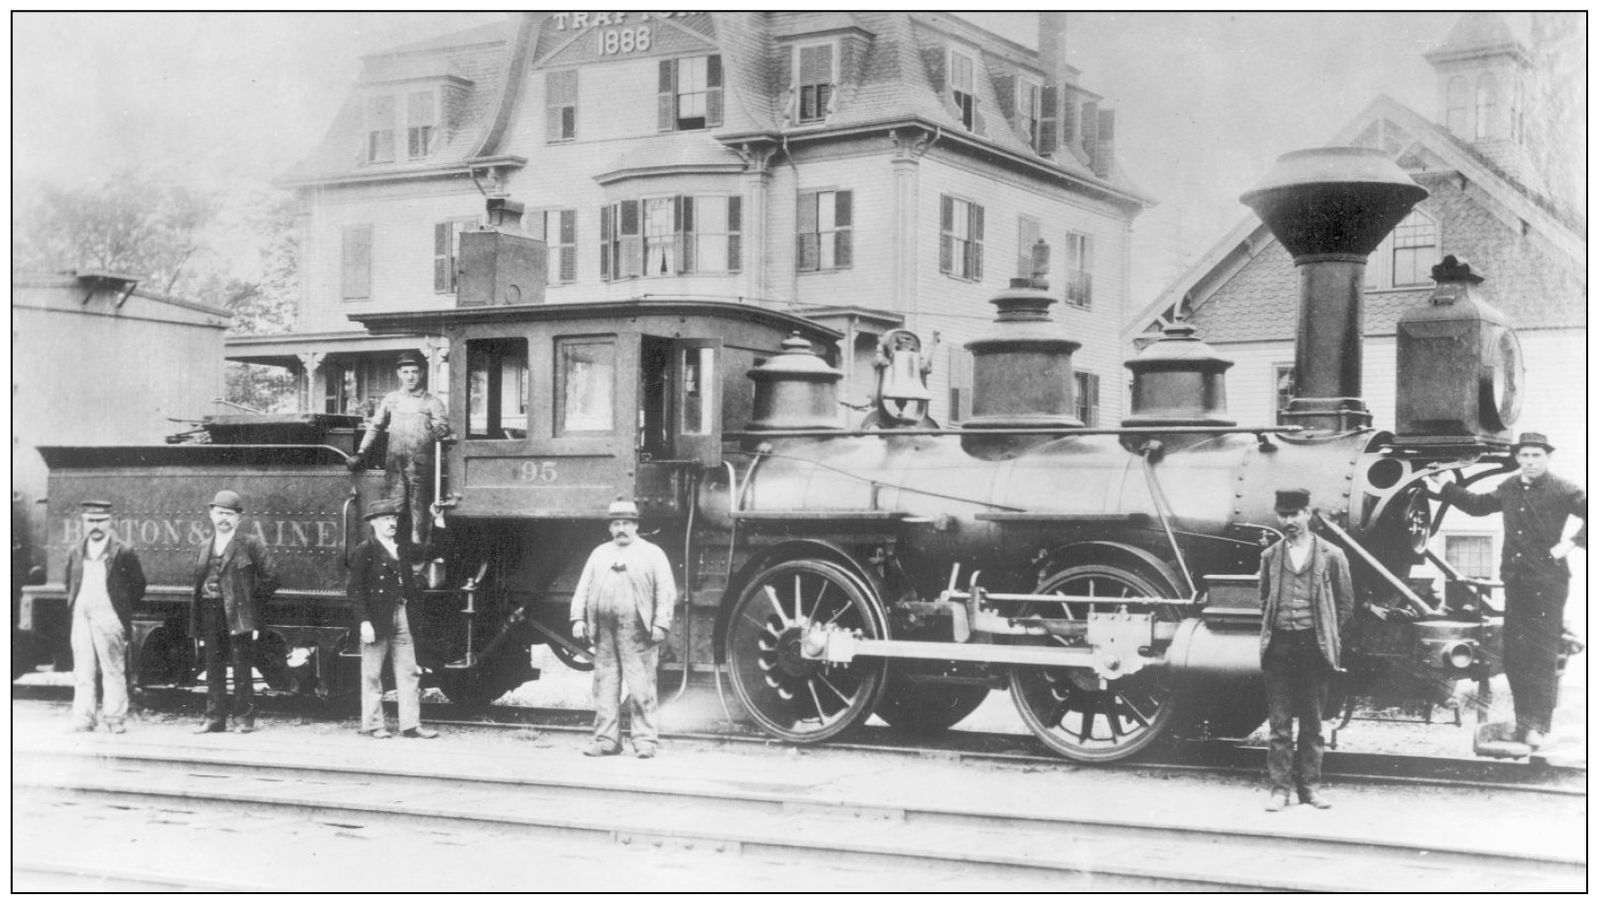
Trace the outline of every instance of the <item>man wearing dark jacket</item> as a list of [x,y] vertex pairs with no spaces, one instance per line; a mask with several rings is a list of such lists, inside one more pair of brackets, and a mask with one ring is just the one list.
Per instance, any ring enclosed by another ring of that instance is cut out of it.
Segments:
[[128,707],[126,660],[131,618],[143,595],[147,584],[137,554],[111,531],[112,504],[98,499],[81,503],[85,539],[71,550],[67,564],[67,598],[72,615],[71,636],[75,685],[73,704],[74,730],[92,732],[96,725],[96,689],[97,673],[102,689],[100,717],[110,733],[123,733]]
[[[1550,728],[1557,697],[1558,656],[1562,649],[1563,613],[1569,586],[1568,554],[1577,547],[1585,548],[1586,492],[1550,471],[1550,455],[1555,449],[1542,433],[1522,433],[1514,449],[1520,472],[1484,495],[1470,492],[1450,482],[1435,488],[1443,501],[1475,516],[1503,513],[1504,534],[1501,573],[1505,588],[1503,661],[1515,707],[1515,740],[1540,749]],[[1572,537],[1564,537],[1569,516],[1577,517],[1582,524]]]
[[229,489],[217,492],[207,510],[214,527],[214,535],[197,550],[190,614],[190,634],[204,646],[204,662],[208,683],[205,718],[197,733],[223,732],[227,727],[226,678],[223,651],[230,650],[234,680],[233,712],[236,732],[253,732],[255,715],[253,677],[254,645],[264,621],[263,610],[279,583],[274,562],[263,539],[237,531],[245,508],[241,496]]
[[[1354,597],[1349,567],[1343,551],[1311,533],[1310,492],[1303,488],[1276,491],[1275,509],[1286,537],[1263,552],[1260,570],[1260,596],[1262,607],[1260,655],[1269,707],[1269,740],[1268,765],[1272,790],[1267,810],[1275,813],[1290,805],[1290,790],[1295,787],[1302,802],[1322,810],[1331,806],[1319,793],[1324,745],[1323,706],[1332,676],[1340,669],[1341,631],[1353,612]],[[1294,759],[1292,727],[1294,717],[1298,724]]]
[[[429,558],[430,550],[398,535],[399,519],[404,507],[403,500],[389,499],[372,503],[364,517],[372,527],[373,538],[360,544],[351,554],[348,594],[361,643],[361,732],[377,739],[390,738],[383,715],[381,670],[386,657],[390,658],[395,679],[400,733],[404,737],[430,739],[439,734],[420,725],[419,675],[412,626],[424,627],[423,599],[412,566]],[[436,503],[429,506],[436,529],[444,529],[443,509]]]

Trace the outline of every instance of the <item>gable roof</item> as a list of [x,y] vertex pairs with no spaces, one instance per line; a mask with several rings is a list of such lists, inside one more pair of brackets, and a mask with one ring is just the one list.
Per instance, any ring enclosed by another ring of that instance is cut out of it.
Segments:
[[[1295,271],[1288,256],[1257,216],[1249,213],[1236,223],[1217,244],[1125,325],[1126,342],[1150,331],[1156,322],[1179,319],[1207,327],[1210,343],[1227,336],[1237,340],[1286,338],[1294,331],[1296,287]],[[1517,220],[1520,229],[1541,235],[1563,256],[1565,266],[1585,274],[1585,223],[1548,197],[1522,184],[1451,133],[1383,93],[1338,132],[1326,146],[1353,145],[1384,121],[1407,136],[1399,153],[1424,151],[1443,169],[1453,171],[1485,192],[1487,198]],[[1569,326],[1575,320],[1558,298],[1500,299],[1499,308],[1525,326]],[[1398,314],[1424,300],[1429,288],[1416,292],[1369,293],[1365,307],[1366,333],[1388,333]],[[1233,297],[1229,306],[1208,304],[1229,283]],[[1258,259],[1267,253],[1284,257],[1284,267],[1270,267],[1274,259]]]

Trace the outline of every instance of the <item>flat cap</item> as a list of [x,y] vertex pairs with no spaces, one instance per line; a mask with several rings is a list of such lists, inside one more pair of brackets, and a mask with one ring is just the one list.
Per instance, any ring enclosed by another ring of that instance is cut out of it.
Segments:
[[418,353],[409,351],[400,354],[397,359],[396,364],[397,368],[409,366],[423,367],[424,361]]
[[1518,439],[1513,448],[1516,454],[1521,447],[1532,446],[1539,447],[1551,454],[1556,448],[1550,444],[1546,435],[1538,432],[1526,432],[1520,434]]
[[111,502],[103,500],[83,500],[80,505],[84,514],[103,514],[108,515],[112,512],[113,506]]

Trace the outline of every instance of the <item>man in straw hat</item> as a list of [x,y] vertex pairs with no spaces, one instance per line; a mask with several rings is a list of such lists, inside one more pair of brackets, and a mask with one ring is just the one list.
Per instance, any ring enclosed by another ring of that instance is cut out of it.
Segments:
[[[254,648],[264,622],[264,607],[279,584],[276,567],[265,543],[260,537],[238,531],[246,507],[240,495],[231,490],[218,490],[207,509],[215,533],[197,550],[190,611],[190,636],[202,642],[208,686],[204,720],[197,733],[224,732],[231,711],[237,733],[253,733],[255,713],[253,676]],[[226,673],[222,654],[226,648],[231,654],[234,693],[232,710],[226,703]]]
[[[1515,717],[1514,740],[1538,750],[1549,732],[1557,697],[1558,662],[1563,645],[1563,611],[1569,588],[1568,554],[1577,547],[1585,547],[1586,492],[1549,470],[1553,447],[1543,433],[1522,432],[1513,450],[1520,471],[1486,494],[1476,494],[1434,475],[1428,480],[1433,490],[1447,503],[1477,517],[1502,512],[1504,532],[1501,573],[1505,588],[1503,662],[1514,703]],[[1568,525],[1572,516],[1579,521],[1572,535]]]
[[621,750],[619,719],[620,684],[629,690],[631,739],[638,758],[653,758],[658,744],[656,678],[658,654],[656,646],[667,638],[677,592],[669,560],[659,547],[638,537],[639,511],[633,502],[621,500],[611,503],[607,513],[612,540],[597,547],[588,559],[574,594],[570,611],[573,635],[580,640],[595,638],[593,691],[596,713],[593,742],[583,753],[588,756],[617,755]]
[[73,730],[88,732],[95,730],[97,705],[96,689],[97,675],[101,686],[100,718],[110,733],[123,733],[128,707],[126,664],[131,616],[142,599],[146,584],[138,555],[112,531],[112,503],[102,500],[84,500],[80,506],[85,538],[71,549],[67,564],[67,597],[72,616],[70,641],[74,659]]

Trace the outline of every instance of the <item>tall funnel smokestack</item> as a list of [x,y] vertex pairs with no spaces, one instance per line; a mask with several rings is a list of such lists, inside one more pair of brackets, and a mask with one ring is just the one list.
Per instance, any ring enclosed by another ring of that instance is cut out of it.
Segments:
[[1428,192],[1416,184],[1382,150],[1350,147],[1308,149],[1282,155],[1268,176],[1255,188],[1241,196],[1291,254],[1299,272],[1299,312],[1292,402],[1281,415],[1282,421],[1327,431],[1345,431],[1369,426],[1371,417],[1361,397],[1364,268],[1369,254]]

